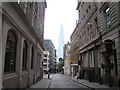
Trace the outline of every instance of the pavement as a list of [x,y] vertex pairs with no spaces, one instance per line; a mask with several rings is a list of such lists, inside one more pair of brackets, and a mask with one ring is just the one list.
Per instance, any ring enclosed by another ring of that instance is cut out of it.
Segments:
[[35,88],[49,88],[50,83],[52,75],[50,75],[50,79],[48,79],[48,75],[46,75],[48,74],[44,75],[42,79],[40,81],[33,85],[28,89],[26,90],[29,90]]
[[101,90],[99,89],[106,90],[120,90],[119,88],[115,87],[110,87],[106,85],[101,85],[98,83],[94,82],[90,82],[84,79],[78,79],[78,81],[76,77],[66,76],[68,77],[72,79],[72,80],[76,82],[89,88],[93,90]]
[[64,90],[69,89],[76,90],[80,89],[81,90],[90,90],[88,88],[80,84],[73,81],[72,79],[68,78],[63,74],[53,74],[53,76],[51,80],[50,87],[48,88],[52,89],[56,89],[56,88],[60,90]]

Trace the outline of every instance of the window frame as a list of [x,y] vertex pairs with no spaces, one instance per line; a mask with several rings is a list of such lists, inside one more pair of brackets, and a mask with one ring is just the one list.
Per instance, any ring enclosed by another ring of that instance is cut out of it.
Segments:
[[[17,46],[17,37],[14,31],[10,30],[9,30],[7,34],[6,45],[5,57],[4,61],[5,59],[4,64],[4,72],[5,74],[9,73],[13,73],[16,72],[16,60]],[[9,55],[8,57],[7,53],[9,53]],[[14,47],[14,51],[13,49]],[[13,67],[12,65],[13,63]],[[8,44],[8,43],[9,43],[10,44]],[[9,48],[8,46],[9,45]],[[13,53],[14,53],[14,54],[13,55]],[[9,59],[8,58],[9,56]],[[11,62],[11,60],[12,60],[12,61]],[[8,70],[7,71],[7,69],[8,69]]]
[[[110,12],[110,8],[107,6],[104,11],[105,15],[105,24],[107,29],[109,29],[111,26],[111,21]],[[109,9],[109,10],[108,11],[108,9]]]

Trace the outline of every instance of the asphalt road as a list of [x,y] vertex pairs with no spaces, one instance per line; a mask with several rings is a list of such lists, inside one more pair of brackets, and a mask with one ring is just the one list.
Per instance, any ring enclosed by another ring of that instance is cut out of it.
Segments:
[[63,88],[61,89],[66,88],[70,88],[68,89],[72,88],[76,89],[75,88],[77,89],[78,87],[79,89],[80,90],[81,87],[81,90],[84,90],[85,87],[85,90],[88,90],[86,87],[80,84],[75,82],[71,79],[62,74],[54,74],[51,76],[51,80],[49,88]]

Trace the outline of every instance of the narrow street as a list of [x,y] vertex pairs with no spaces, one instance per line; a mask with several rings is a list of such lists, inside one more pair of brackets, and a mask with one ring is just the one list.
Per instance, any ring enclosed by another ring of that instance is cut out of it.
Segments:
[[73,81],[73,80],[66,76],[62,74],[54,74],[51,76],[51,80],[49,88],[83,88],[81,89],[85,88],[87,87],[84,87],[84,86],[77,83]]
[[4,90],[13,89],[28,89],[26,90],[35,89],[57,89],[62,89],[93,90],[120,90],[120,0],[0,0],[0,89]]
[[113,87],[109,87],[105,85],[100,85],[97,83],[89,83],[88,81],[84,80],[80,80],[80,78],[77,82],[77,79],[75,77],[67,76],[63,74],[50,74],[50,78],[48,80],[48,76],[47,74],[43,76],[43,79],[42,79],[31,87],[26,90],[30,90],[34,88],[39,88],[39,89],[43,88],[41,89],[45,88],[49,90],[55,89],[64,90],[69,89],[76,90],[80,89],[78,90],[102,90],[100,89],[104,90],[102,89],[109,90],[120,90],[117,88]]

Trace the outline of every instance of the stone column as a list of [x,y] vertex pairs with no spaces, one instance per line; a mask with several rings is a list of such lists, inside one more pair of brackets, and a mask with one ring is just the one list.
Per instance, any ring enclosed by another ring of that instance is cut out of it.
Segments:
[[34,48],[34,59],[33,64],[34,62],[33,69],[34,67],[33,76],[34,80],[33,82],[35,85],[36,81],[36,61],[37,57],[36,59],[37,55],[37,50],[38,49]]
[[2,73],[3,75],[2,70],[2,65],[3,67],[2,62],[2,2],[0,0],[0,89],[2,89],[2,80],[3,82],[2,77]]
[[30,84],[31,76],[31,72],[30,74],[31,66],[31,53],[32,49],[31,51],[32,48],[29,42],[28,43],[28,48],[27,59],[28,63],[27,61],[28,65],[27,63],[28,67],[27,65],[28,69],[28,87],[30,87],[31,83]]
[[23,48],[24,38],[23,40],[22,36],[20,36],[20,41],[19,45],[20,43],[19,47],[18,51],[19,49],[19,64],[18,73],[19,71],[18,76],[18,81],[19,79],[18,83],[18,87],[21,88],[22,88],[22,62],[23,52]]

